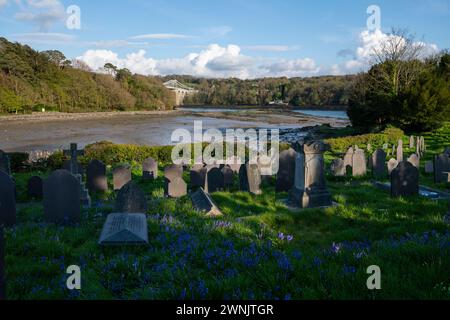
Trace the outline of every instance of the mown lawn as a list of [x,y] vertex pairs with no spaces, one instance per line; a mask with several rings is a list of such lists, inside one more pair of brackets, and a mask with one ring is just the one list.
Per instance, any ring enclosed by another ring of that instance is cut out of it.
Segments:
[[[275,194],[272,180],[265,183],[263,195],[256,196],[237,191],[214,193],[213,197],[225,215],[219,218],[207,218],[194,211],[188,197],[176,200],[163,198],[161,177],[154,183],[139,179],[140,171],[136,166],[133,178],[151,197],[148,219],[150,245],[146,247],[126,247],[100,248],[97,243],[106,215],[112,211],[113,193],[102,196],[102,202],[96,195],[92,208],[84,213],[81,225],[62,227],[44,223],[41,203],[18,204],[18,226],[6,231],[7,245],[7,290],[9,299],[416,299],[450,299],[450,226],[445,220],[448,204],[416,197],[393,199],[384,191],[372,186],[371,177],[335,179],[328,176],[328,185],[336,205],[326,209],[291,211],[283,203],[288,194]],[[76,264],[82,268],[82,291],[69,291],[66,287],[66,267]],[[450,143],[450,131],[426,134],[430,152],[424,160]],[[379,265],[382,273],[382,290],[371,291],[366,288],[367,268],[372,265]],[[16,174],[19,200],[29,202],[24,193],[25,181],[32,173]],[[432,186],[432,179],[422,173],[421,180]],[[449,185],[440,185],[445,190]]]

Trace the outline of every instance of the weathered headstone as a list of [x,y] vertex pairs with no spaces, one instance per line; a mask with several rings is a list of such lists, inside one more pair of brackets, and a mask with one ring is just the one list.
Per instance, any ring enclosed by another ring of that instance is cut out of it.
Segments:
[[234,173],[238,174],[241,166],[243,163],[243,162],[239,157],[235,156],[232,156],[228,158],[227,157],[226,164],[230,166]]
[[78,223],[81,221],[80,200],[80,186],[79,181],[76,177],[66,170],[56,170],[45,180],[43,190],[44,196],[43,201],[45,221],[58,224],[65,224]]
[[115,207],[115,212],[126,213],[146,213],[148,208],[147,205],[147,200],[145,194],[133,181],[130,181],[122,187],[119,191],[116,198]]
[[164,170],[164,177],[170,180],[177,177],[182,177],[183,173],[183,167],[182,165],[178,165],[172,164],[174,165],[167,166]]
[[324,160],[324,151],[328,150],[329,146],[320,141],[313,141],[303,145],[301,151],[297,154],[296,161],[295,184],[290,196],[289,202],[294,206],[302,208],[309,208],[324,207],[332,205],[331,195],[328,191],[326,187]]
[[0,300],[5,300],[6,298],[6,290],[5,261],[5,255],[6,257],[5,249],[6,245],[5,244],[4,230],[2,225],[0,223]]
[[396,159],[392,158],[388,161],[387,166],[388,170],[388,174],[391,175],[392,171],[398,166],[398,161]]
[[232,169],[229,165],[225,165],[221,170],[222,171],[224,184],[224,188],[228,189],[233,186],[234,172]]
[[251,164],[247,163],[247,164],[241,166],[239,173],[240,188],[242,191],[246,191],[255,194],[261,194],[261,177],[259,169],[257,164]]
[[416,154],[420,157],[422,154],[421,146],[420,137],[417,137],[416,146]]
[[11,177],[4,171],[0,171],[0,225],[11,226],[15,225],[16,221],[16,203],[15,196],[16,198],[15,184]]
[[391,174],[391,197],[410,196],[419,195],[419,169],[407,161],[403,161],[398,164],[397,168],[394,169]]
[[28,181],[27,185],[28,197],[37,199],[41,199],[43,196],[43,181],[41,177],[37,176],[32,176]]
[[206,182],[206,176],[207,168],[202,164],[197,164],[193,165],[190,171],[190,187],[192,190],[202,187],[200,188],[205,188]]
[[0,171],[2,171],[8,174],[9,175],[11,175],[10,162],[9,156],[4,152],[5,151],[0,150]]
[[342,159],[338,158],[332,160],[330,169],[334,177],[341,177],[346,175],[346,167],[344,166],[344,162]]
[[94,159],[88,164],[86,172],[87,186],[90,192],[104,192],[108,191],[108,186],[106,172],[106,165],[102,162],[98,160]]
[[275,188],[276,192],[286,192],[292,189],[294,183],[295,165],[296,152],[294,149],[290,149],[281,152],[279,156],[279,169],[276,178],[276,184]]
[[396,150],[397,156],[397,158],[396,156],[398,162],[404,161],[403,160],[403,142],[404,141],[400,140],[398,142],[397,152]]
[[222,172],[219,168],[213,167],[207,171],[207,183],[208,193],[211,193],[223,190],[224,188],[224,176]]
[[[63,162],[63,164],[62,169],[66,170],[70,172],[71,172],[72,164],[70,160],[67,160]],[[78,172],[73,174],[75,175],[77,174],[84,175],[85,172],[84,167],[81,163],[77,163],[77,167],[76,172]]]
[[177,198],[185,196],[187,193],[187,185],[184,180],[180,177],[176,177],[171,180],[165,178],[165,195],[172,198]]
[[145,214],[139,213],[113,213],[108,215],[102,230],[99,241],[99,245],[144,245],[148,244],[148,237],[147,218]]
[[434,172],[434,166],[433,161],[427,161],[425,164],[425,173],[430,174]]
[[362,176],[366,174],[367,172],[367,166],[366,157],[363,149],[356,149],[353,155],[352,171],[354,177]]
[[378,178],[387,176],[386,175],[386,154],[382,149],[378,149],[373,153],[372,158],[372,167],[373,165],[372,171],[374,176]]
[[409,148],[412,149],[413,149],[415,145],[414,142],[415,141],[414,136],[410,136],[409,143]]
[[143,178],[146,179],[157,179],[158,175],[158,162],[154,159],[150,157],[150,158],[145,159],[142,165],[143,174]]
[[352,167],[353,163],[353,159],[354,149],[351,147],[350,147],[345,154],[343,159],[344,163],[344,167]]
[[422,153],[425,153],[426,149],[426,146],[425,139],[422,135],[421,137],[421,149]]
[[[69,156],[70,158],[68,171],[72,173],[74,175],[78,174],[82,174],[83,173],[78,170],[80,170],[80,166],[78,162],[78,156],[82,156],[84,155],[84,151],[82,150],[78,150],[77,144],[75,143],[71,143],[70,145],[70,149],[68,150],[64,150],[63,152],[65,156]],[[65,168],[64,168],[64,169],[68,170]]]
[[113,169],[113,179],[114,191],[120,190],[127,183],[132,180],[131,170],[129,166],[125,165],[121,165]]
[[440,183],[445,182],[443,173],[446,172],[450,172],[450,155],[444,153],[439,155],[435,156],[434,163],[434,169],[435,183]]
[[418,155],[419,154],[413,154],[406,160],[409,162],[417,168],[419,169],[420,167],[420,159]]
[[205,213],[206,216],[211,216],[213,217],[220,216],[223,214],[214,202],[210,195],[203,190],[203,188],[199,188],[198,190],[191,194],[191,198],[193,206],[196,210]]

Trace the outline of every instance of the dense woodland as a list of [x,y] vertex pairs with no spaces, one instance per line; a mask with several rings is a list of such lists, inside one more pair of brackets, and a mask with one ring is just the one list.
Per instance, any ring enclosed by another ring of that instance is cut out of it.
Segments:
[[39,52],[29,47],[0,38],[0,113],[26,113],[34,111],[40,111],[44,108],[48,111],[73,112],[86,111],[141,110],[164,110],[172,108],[175,103],[175,95],[164,87],[160,79],[131,74],[127,69],[116,70],[115,74],[105,74],[93,73],[82,61],[69,61],[60,51],[51,51]]
[[175,78],[179,81],[199,90],[198,94],[188,97],[183,103],[193,105],[267,105],[273,101],[279,100],[294,106],[320,106],[324,107],[341,106],[346,106],[349,98],[349,93],[355,76],[329,76],[302,78],[266,78],[251,80],[242,80],[234,78],[226,79],[211,79],[197,78],[189,76],[171,76],[162,78],[164,81]]

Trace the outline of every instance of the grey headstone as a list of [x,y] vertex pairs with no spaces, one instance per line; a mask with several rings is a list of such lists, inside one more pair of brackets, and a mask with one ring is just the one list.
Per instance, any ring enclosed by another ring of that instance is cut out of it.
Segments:
[[165,178],[165,195],[172,198],[178,198],[187,195],[187,185],[184,180],[180,177],[176,177],[171,180]]
[[397,168],[394,169],[391,174],[391,197],[410,196],[419,195],[419,169],[407,161],[403,161],[398,164]]
[[70,145],[70,149],[68,150],[64,150],[63,152],[65,156],[69,156],[70,158],[69,162],[68,167],[64,167],[64,169],[69,171],[70,172],[74,175],[78,174],[82,174],[83,176],[83,172],[80,169],[80,165],[78,162],[78,156],[82,156],[84,155],[84,151],[82,150],[78,150],[77,144],[75,143],[71,143]]
[[406,160],[409,162],[417,168],[419,169],[420,167],[420,158],[417,154],[413,154]]
[[[75,175],[77,174],[84,175],[85,172],[84,167],[82,164],[77,162],[76,169],[73,171],[77,173],[71,173]],[[63,162],[63,166],[62,169],[66,170],[70,172],[71,172],[73,163],[69,160],[67,160]]]
[[358,149],[354,152],[353,157],[352,171],[354,177],[366,175],[367,171],[367,166],[366,157],[363,149]]
[[227,157],[226,164],[230,166],[234,173],[238,174],[243,161],[238,157],[237,156],[233,156],[228,158]]
[[66,224],[79,223],[81,220],[80,201],[81,197],[80,192],[80,185],[79,181],[76,177],[66,170],[55,170],[44,182],[44,188],[43,186],[44,196],[43,201],[45,221],[58,224]]
[[334,177],[341,177],[346,175],[346,167],[344,166],[344,162],[342,159],[338,158],[332,160],[330,169]]
[[182,165],[178,165],[172,164],[174,165],[167,166],[164,170],[164,177],[168,179],[169,180],[171,180],[177,177],[181,178],[183,174],[183,167]]
[[198,190],[191,194],[191,198],[193,205],[193,206],[197,211],[205,213],[206,216],[214,216],[212,217],[220,216],[223,214],[214,202],[210,195],[203,190],[203,188],[199,188]]
[[224,187],[224,188],[229,189],[231,186],[232,188],[234,177],[234,172],[230,166],[229,165],[225,165],[221,170],[223,175]]
[[387,176],[386,175],[386,153],[381,149],[377,149],[372,155],[372,165],[373,175],[378,178]]
[[115,191],[119,190],[126,184],[130,181],[132,180],[131,169],[127,166],[123,165],[117,167],[113,169],[113,181],[114,189]]
[[295,164],[296,152],[294,149],[290,149],[281,152],[279,156],[279,169],[276,178],[276,184],[275,188],[276,192],[287,192],[291,190],[294,184]]
[[239,173],[240,188],[242,191],[246,191],[256,195],[261,194],[261,181],[262,183],[260,172],[257,164],[251,164],[247,163],[247,164],[241,166]]
[[158,163],[155,159],[151,158],[146,158],[148,159],[145,159],[142,165],[143,174],[143,178],[146,179],[157,179],[158,175]]
[[15,184],[11,177],[4,171],[0,171],[0,225],[11,226],[16,225],[16,203],[15,196],[16,198]]
[[416,146],[416,154],[420,157],[422,154],[421,146],[420,137],[417,137]]
[[388,170],[388,174],[391,175],[392,171],[398,166],[398,161],[396,159],[392,158],[388,161],[387,166]]
[[[324,152],[328,150],[329,146],[320,141],[313,141],[303,145],[301,150],[297,156],[296,165],[295,184],[290,196],[289,202],[294,206],[302,208],[309,208],[326,207],[332,205],[332,200],[331,195],[327,189],[326,184],[324,162]],[[356,152],[360,151],[365,152],[358,148]]]
[[131,181],[130,181],[122,187],[119,191],[116,198],[115,207],[115,212],[126,213],[146,213],[147,209],[147,200],[144,192],[135,184]]
[[450,172],[450,155],[447,155],[446,153],[435,156],[434,163],[434,167],[435,183],[440,183],[445,182],[444,179],[443,172]]
[[427,161],[425,164],[425,173],[426,173],[430,174],[434,172],[434,165],[433,161]]
[[403,141],[401,140],[399,140],[397,150],[397,161],[399,162],[403,161]]
[[197,164],[193,165],[190,171],[190,186],[193,190],[202,187],[200,188],[205,188],[206,182],[206,174],[207,168],[202,164]]
[[353,159],[354,149],[351,147],[350,147],[345,154],[343,159],[344,163],[344,167],[348,167],[348,166],[352,167],[353,163]]
[[108,215],[102,230],[99,241],[99,245],[144,245],[148,244],[148,237],[147,218],[145,214],[137,213],[113,213]]
[[5,249],[6,245],[5,244],[4,230],[2,225],[0,223],[0,301],[6,299],[6,289],[5,260],[5,255],[6,257]]
[[412,149],[413,149],[415,145],[415,141],[414,136],[410,136],[409,143],[409,148]]
[[28,181],[27,185],[28,197],[37,199],[41,199],[43,196],[43,181],[41,177],[37,176],[32,176]]
[[106,165],[102,162],[98,160],[94,159],[88,164],[86,172],[87,187],[90,192],[104,192],[108,191],[108,186],[106,172]]
[[218,168],[214,167],[207,171],[207,183],[208,193],[211,193],[223,190],[224,188],[224,177],[222,171]]
[[9,175],[11,175],[10,162],[9,156],[4,152],[5,151],[0,150],[0,171],[2,171],[8,174]]

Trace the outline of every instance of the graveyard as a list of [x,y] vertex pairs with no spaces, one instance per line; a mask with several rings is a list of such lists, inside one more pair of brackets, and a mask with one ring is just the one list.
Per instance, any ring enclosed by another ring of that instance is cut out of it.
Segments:
[[[450,266],[450,181],[445,179],[449,169],[450,122],[440,129],[412,137],[394,129],[371,135],[349,135],[349,128],[333,129],[323,127],[313,141],[298,145],[281,145],[280,168],[277,175],[261,176],[259,165],[217,166],[177,166],[170,162],[170,147],[121,146],[106,142],[93,144],[81,150],[68,140],[67,150],[57,152],[44,160],[28,163],[16,154],[0,153],[0,219],[4,225],[0,253],[0,281],[4,280],[6,290],[0,293],[9,300],[36,299],[112,300],[117,299],[183,300],[202,299],[234,300],[365,299],[448,299],[450,292],[449,274]],[[366,288],[367,267],[378,264],[382,271],[382,290],[371,291]],[[82,290],[68,290],[66,269],[72,265],[78,265],[82,272]]]

